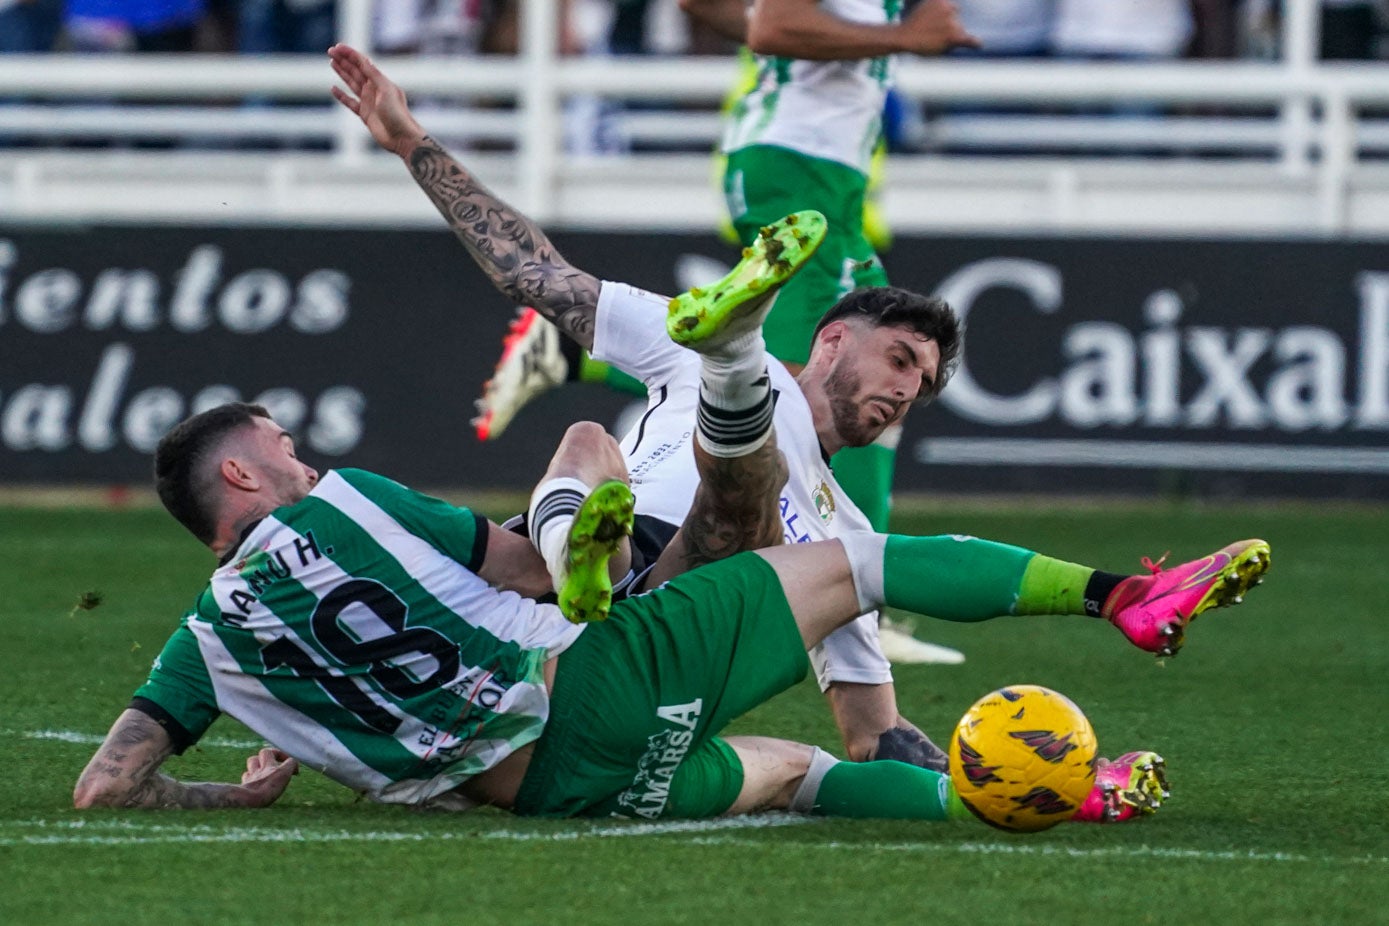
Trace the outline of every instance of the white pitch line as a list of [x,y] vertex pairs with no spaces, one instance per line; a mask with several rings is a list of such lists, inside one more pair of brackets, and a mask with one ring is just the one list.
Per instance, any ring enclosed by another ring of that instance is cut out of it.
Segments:
[[[1028,855],[1074,858],[1152,858],[1185,860],[1205,862],[1238,861],[1344,864],[1389,865],[1389,856],[1317,857],[1284,852],[1220,851],[1157,847],[1142,845],[1109,846],[1090,849],[1044,844],[986,843],[941,844],[905,843],[861,843],[832,841],[820,843],[795,842],[783,845],[807,849],[898,852],[915,852],[931,854]],[[764,847],[766,843],[732,837],[701,837],[691,840],[693,844],[716,846]]]
[[[828,823],[824,818],[810,818],[787,814],[766,814],[755,816],[706,820],[596,825],[550,832],[502,830],[481,833],[321,830],[297,828],[244,827],[224,828],[210,825],[155,824],[122,820],[34,820],[0,823],[0,830],[35,830],[39,832],[0,836],[0,847],[31,846],[239,843],[402,842],[422,843],[473,840],[497,840],[515,842],[565,842],[589,839],[695,835],[688,845],[769,849],[768,842],[733,836],[706,835],[712,833]],[[896,852],[935,855],[1021,855],[1078,859],[1155,859],[1203,862],[1257,862],[1314,865],[1389,865],[1389,856],[1319,857],[1287,852],[1219,851],[1134,845],[1082,848],[1034,843],[881,843],[796,841],[777,843],[777,847],[809,851]]]
[[259,827],[220,828],[208,825],[164,825],[98,820],[56,821],[34,820],[0,823],[0,829],[37,829],[41,832],[0,837],[0,847],[58,845],[134,845],[160,843],[307,843],[353,841],[358,842],[420,842],[474,840],[498,840],[522,842],[657,836],[802,825],[818,821],[787,814],[772,814],[747,817],[596,826],[557,832],[496,831],[481,833],[370,831],[282,829]]
[[[103,734],[90,734],[64,730],[39,730],[35,731],[26,731],[21,734],[25,738],[86,745],[99,745],[105,739]],[[210,738],[199,741],[198,746],[220,748],[259,749],[265,745],[264,741]],[[12,735],[7,731],[3,731],[7,735]]]

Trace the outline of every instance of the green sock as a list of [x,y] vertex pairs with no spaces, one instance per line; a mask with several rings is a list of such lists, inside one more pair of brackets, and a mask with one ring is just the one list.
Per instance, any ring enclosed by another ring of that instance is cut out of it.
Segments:
[[1013,609],[1013,614],[1086,614],[1085,592],[1095,569],[1037,554],[1028,564],[1021,580],[1018,597]]
[[875,532],[884,533],[888,532],[892,481],[897,450],[876,444],[842,449],[832,458],[832,468],[836,479],[849,497],[867,516]]
[[915,537],[887,535],[883,558],[883,592],[885,604],[940,619],[961,622],[974,622],[1013,614],[1029,562],[1037,554],[1021,548],[970,537],[954,536]]
[[839,762],[827,771],[814,798],[813,813],[818,815],[870,819],[907,819],[940,821],[972,818],[971,814],[958,797],[948,775],[891,760],[867,762]]
[[580,356],[577,379],[582,382],[594,382],[603,383],[619,391],[630,394],[643,396],[647,395],[647,389],[640,381],[605,362],[595,360],[585,351]]

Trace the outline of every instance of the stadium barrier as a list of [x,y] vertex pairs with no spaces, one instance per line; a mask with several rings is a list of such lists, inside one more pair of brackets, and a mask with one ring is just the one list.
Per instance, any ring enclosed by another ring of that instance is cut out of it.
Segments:
[[[1230,234],[1382,235],[1389,231],[1389,119],[1389,82],[1384,64],[1320,64],[1314,60],[1316,0],[1288,0],[1281,61],[1144,64],[907,59],[900,67],[900,86],[910,98],[934,107],[919,152],[892,161],[887,216],[903,232],[1041,230]],[[48,56],[0,56],[0,138],[38,147],[0,148],[0,206],[11,219],[31,221],[334,223],[421,227],[435,220],[431,209],[346,112],[327,105],[328,70],[317,56]],[[382,64],[428,109],[426,122],[452,145],[490,149],[470,158],[488,182],[541,222],[577,228],[709,228],[720,216],[704,155],[666,153],[711,144],[717,129],[716,107],[736,77],[731,58],[563,58],[557,54],[552,0],[523,3],[522,53],[516,57],[388,58]],[[639,105],[618,111],[619,129],[633,135],[638,151],[613,158],[566,157],[562,133],[566,103],[584,95]],[[981,105],[1085,107],[1139,103],[1152,108],[1139,116],[1105,118],[1081,111],[1042,117],[980,114]],[[367,46],[370,12],[367,0],[340,4],[344,39]],[[111,141],[111,150],[52,150],[42,145],[79,139]],[[648,204],[658,199],[668,207],[653,216]],[[269,143],[291,150],[242,150]]]

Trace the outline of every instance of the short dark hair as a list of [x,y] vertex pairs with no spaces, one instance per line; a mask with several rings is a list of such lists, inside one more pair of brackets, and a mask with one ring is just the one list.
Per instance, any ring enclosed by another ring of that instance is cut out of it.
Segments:
[[161,501],[170,514],[204,543],[210,544],[216,535],[215,513],[199,482],[199,470],[207,455],[227,434],[250,423],[257,417],[269,419],[271,415],[263,406],[239,402],[221,405],[189,417],[172,428],[160,441],[155,451],[154,466],[155,487]]
[[924,296],[898,287],[862,287],[847,294],[825,313],[816,326],[812,339],[812,348],[821,331],[829,324],[840,319],[861,318],[878,327],[905,327],[936,343],[941,356],[938,372],[933,386],[921,399],[929,400],[938,396],[958,364],[963,340],[963,332],[960,320],[948,303],[937,297]]

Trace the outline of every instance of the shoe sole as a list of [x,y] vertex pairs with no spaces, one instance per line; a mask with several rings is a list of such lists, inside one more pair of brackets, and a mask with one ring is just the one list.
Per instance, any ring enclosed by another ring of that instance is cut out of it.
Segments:
[[1116,789],[1113,795],[1114,804],[1132,806],[1137,814],[1148,815],[1156,813],[1164,800],[1171,794],[1165,770],[1165,760],[1155,753],[1148,753],[1146,758],[1132,767],[1134,773],[1130,778],[1127,788]]
[[742,260],[724,277],[712,285],[694,288],[672,299],[668,307],[667,332],[673,341],[687,347],[717,343],[715,339],[740,320],[757,313],[767,306],[768,301],[816,251],[824,239],[827,229],[826,217],[813,209],[792,214],[761,229],[758,239],[743,251]]
[[567,575],[558,595],[560,609],[571,622],[582,623],[606,620],[612,599],[612,583],[608,568],[609,559],[620,549],[623,539],[632,533],[634,514],[634,500],[631,490],[625,483],[614,480],[599,485],[587,497],[575,515],[568,542]]
[[[479,414],[470,421],[479,440],[484,442],[500,437],[514,416],[514,412],[504,418],[498,418],[495,405],[500,404],[500,397],[495,396],[497,380],[519,352],[529,351],[532,333],[538,331],[538,337],[545,337],[547,332],[535,326],[548,324],[542,315],[534,309],[528,307],[519,311],[503,340],[502,353],[495,366],[493,376],[483,383],[483,397],[476,402]],[[517,375],[522,386],[530,371],[523,370]],[[524,400],[519,403],[517,410],[527,404]]]
[[1159,652],[1158,656],[1175,655],[1184,642],[1185,628],[1202,613],[1213,608],[1242,604],[1244,595],[1255,586],[1262,583],[1262,578],[1271,564],[1271,552],[1268,544],[1261,540],[1249,540],[1240,552],[1231,555],[1231,560],[1223,569],[1212,585],[1186,616],[1178,615],[1179,620],[1168,626],[1174,628],[1169,640],[1166,652]]

